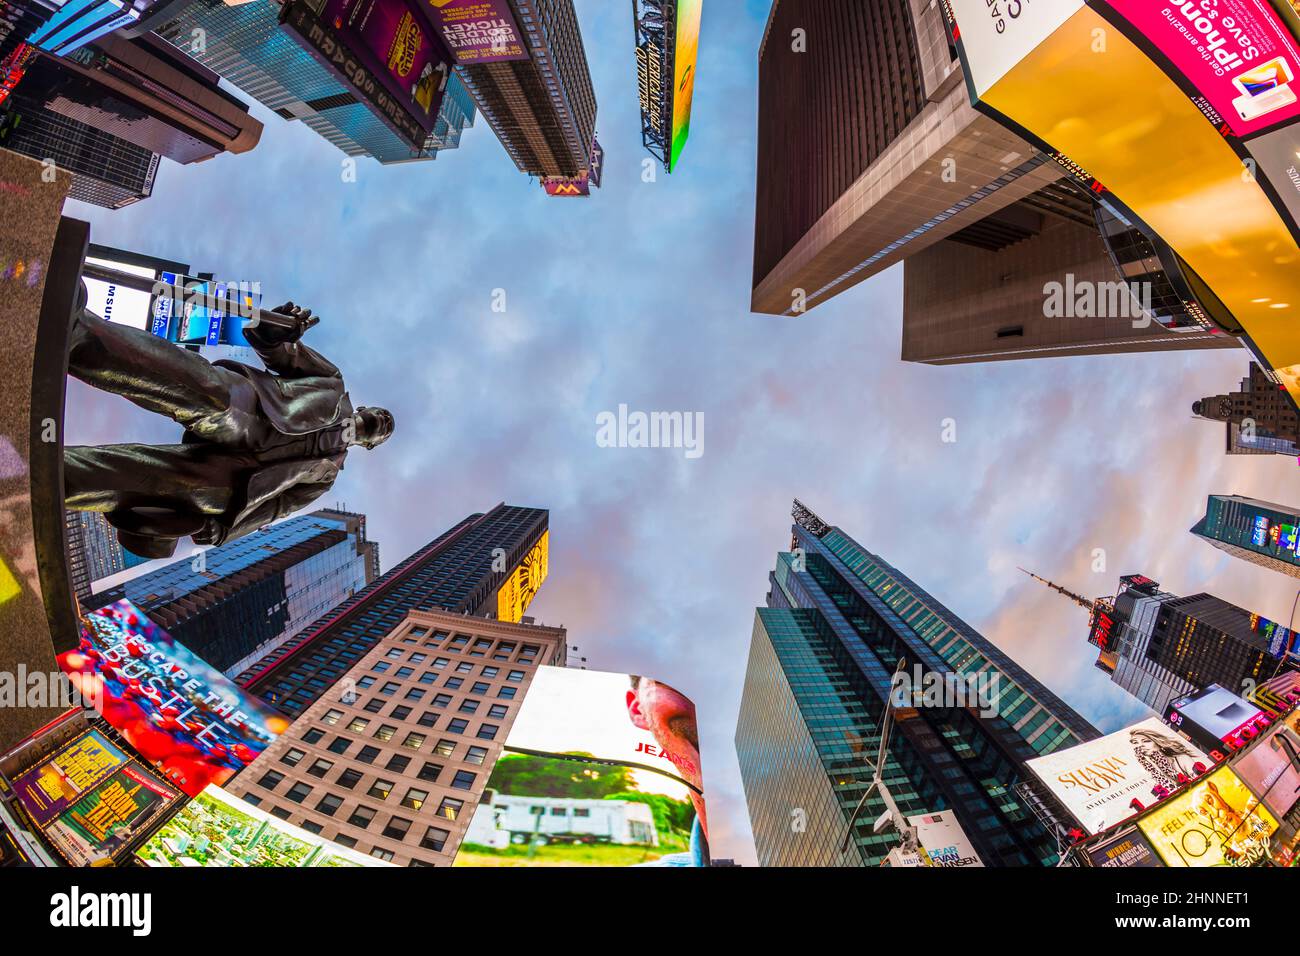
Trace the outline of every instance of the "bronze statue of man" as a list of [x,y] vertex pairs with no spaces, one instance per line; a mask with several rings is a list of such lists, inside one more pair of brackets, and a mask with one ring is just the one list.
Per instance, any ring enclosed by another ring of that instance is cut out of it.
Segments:
[[156,446],[136,444],[70,447],[64,450],[66,507],[105,513],[125,549],[146,559],[172,556],[179,538],[189,536],[199,544],[221,545],[304,508],[331,488],[352,445],[374,448],[391,436],[395,420],[385,408],[353,407],[338,368],[298,340],[320,319],[290,302],[274,310],[297,320],[289,328],[254,322],[244,334],[265,365],[265,370],[227,359],[213,362],[147,332],[107,321],[80,308],[70,335],[69,374],[94,387],[121,395],[140,407],[172,418],[184,428],[181,444]]

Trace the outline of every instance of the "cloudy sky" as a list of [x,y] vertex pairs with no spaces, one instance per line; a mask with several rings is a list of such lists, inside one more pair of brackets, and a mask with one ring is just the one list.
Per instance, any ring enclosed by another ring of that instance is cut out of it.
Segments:
[[[1231,559],[1187,534],[1212,491],[1297,502],[1295,460],[1224,456],[1222,427],[1191,419],[1191,401],[1230,388],[1247,370],[1246,352],[1058,359],[940,368],[900,363],[901,269],[893,269],[797,319],[749,314],[752,259],[757,51],[769,0],[706,4],[692,134],[677,173],[644,183],[629,4],[576,0],[599,102],[598,132],[607,153],[604,188],[588,200],[549,199],[512,165],[484,122],[434,163],[387,168],[361,159],[356,183],[343,182],[341,154],[306,128],[253,106],[267,130],[255,151],[186,168],[165,162],[153,198],[117,213],[72,204],[92,225],[92,241],[183,261],[227,279],[259,280],[270,305],[290,297],[325,316],[309,341],[343,368],[354,401],[391,407],[399,430],[381,450],[353,453],[331,500],[367,514],[386,569],[467,514],[504,502],[551,509],[551,576],[531,610],[543,624],[564,625],[591,668],[658,675],[698,701],[715,855],[755,860],[732,742],[755,606],[762,603],[776,552],[789,547],[790,501],[796,496],[917,581],[1107,731],[1145,714],[1093,668],[1084,612],[1015,571],[1021,564],[1087,595],[1113,594],[1119,574],[1142,571],[1176,593],[1208,592],[1286,621],[1296,581]],[[595,419],[618,408],[704,413],[704,455],[689,461],[680,450],[599,448]],[[177,427],[71,382],[68,441],[176,441]],[[943,419],[956,419],[957,442],[941,441]],[[1093,549],[1105,549],[1106,572],[1093,572]],[[492,311],[495,289],[505,290],[506,312]]]

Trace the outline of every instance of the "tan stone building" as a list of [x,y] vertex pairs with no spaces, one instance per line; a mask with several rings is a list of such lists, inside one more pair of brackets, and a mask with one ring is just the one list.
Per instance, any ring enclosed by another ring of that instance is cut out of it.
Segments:
[[441,611],[413,611],[228,786],[228,790],[280,818],[356,850],[402,866],[450,866],[538,665],[565,665],[567,649],[565,630],[526,623],[514,624]]

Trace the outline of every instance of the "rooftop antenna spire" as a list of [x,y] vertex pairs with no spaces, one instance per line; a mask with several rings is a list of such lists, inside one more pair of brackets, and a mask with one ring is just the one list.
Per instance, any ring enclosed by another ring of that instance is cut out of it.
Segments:
[[1017,568],[1019,570],[1050,588],[1056,591],[1090,612],[1094,610],[1095,602],[1041,577],[1023,568]]

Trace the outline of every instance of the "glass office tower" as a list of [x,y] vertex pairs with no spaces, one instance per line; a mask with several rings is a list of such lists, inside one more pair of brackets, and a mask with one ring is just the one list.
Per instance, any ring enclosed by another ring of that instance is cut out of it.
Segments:
[[547,573],[548,511],[502,504],[483,514],[473,514],[412,555],[361,592],[240,673],[237,681],[289,716],[296,717],[319,698],[413,610],[440,609],[518,623]]
[[213,666],[234,675],[361,590],[379,575],[374,542],[367,541],[364,515],[324,510],[283,521],[223,546],[206,550],[135,578],[92,598],[88,603],[98,608],[126,597],[166,631]]
[[[1052,865],[1058,861],[1057,841],[1014,790],[1026,777],[1023,761],[1099,736],[1090,724],[1033,677],[906,576],[797,504],[792,549],[779,555],[765,607],[757,611],[736,738],[739,764],[761,865],[875,866],[900,842],[897,832],[873,834],[873,825],[886,808],[876,792],[855,819],[846,849],[841,851],[854,810],[870,782],[886,706],[893,700],[895,720],[886,758],[885,783],[904,815],[953,810],[984,865]],[[960,680],[980,689],[974,701],[891,692],[891,681],[901,658],[916,688],[931,676],[955,688]]]
[[[384,164],[433,159],[438,150],[458,147],[460,132],[475,119],[471,100],[455,73],[450,77],[439,119],[422,155],[412,157],[412,149],[363,102],[279,25],[281,5],[273,0],[257,0],[233,6],[217,0],[195,0],[154,26],[158,34],[287,120],[299,120],[350,156],[371,156]],[[201,45],[195,43],[196,35],[204,39]]]

